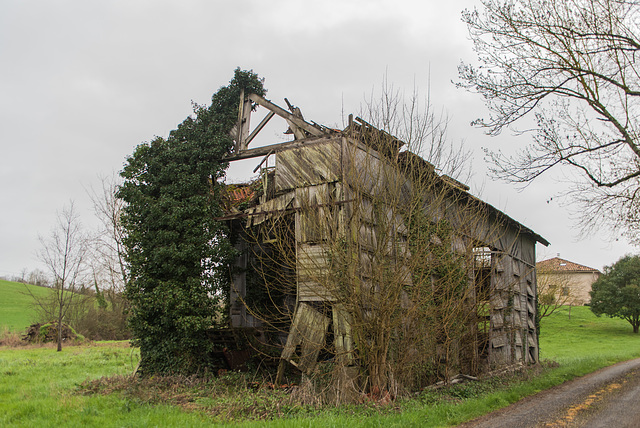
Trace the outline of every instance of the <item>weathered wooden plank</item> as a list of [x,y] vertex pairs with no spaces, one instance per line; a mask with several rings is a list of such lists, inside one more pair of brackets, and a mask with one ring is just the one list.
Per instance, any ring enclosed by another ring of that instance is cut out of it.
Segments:
[[513,277],[507,273],[501,274],[503,273],[498,273],[493,275],[492,279],[494,280],[492,286],[495,290],[506,291],[510,291],[513,289],[514,281]]
[[511,261],[512,266],[511,267],[512,275],[516,277],[520,277],[522,274],[522,268],[521,263],[517,260],[512,258]]
[[239,253],[235,261],[235,265],[236,269],[233,269],[232,279],[229,292],[230,319],[232,327],[256,327],[261,325],[262,321],[254,316],[245,306],[246,288],[246,273],[248,261],[247,251],[248,245],[246,240],[238,240],[234,246]]
[[334,345],[336,352],[336,359],[344,365],[351,365],[354,361],[354,357],[353,353],[354,349],[351,324],[351,317],[342,304],[337,304],[332,307],[333,315]]
[[[311,374],[317,363],[317,358],[321,349],[325,342],[325,337],[330,321],[330,319],[308,305],[304,303],[299,303],[291,327],[286,343],[281,355],[281,359],[288,361],[295,365],[302,371],[307,374]],[[298,345],[301,345],[301,351],[297,364],[294,357],[295,350]]]
[[274,144],[243,150],[238,153],[230,154],[223,159],[230,162],[238,160],[249,159],[264,156],[270,153],[277,153],[288,150],[310,147],[320,144],[324,144],[330,141],[335,141],[336,137],[331,135],[330,136],[314,137],[309,137],[303,140],[297,140]]
[[343,145],[343,181],[359,194],[369,195],[390,206],[398,206],[407,201],[411,185],[401,171],[394,167],[390,162],[379,156],[377,152],[370,150],[365,150],[349,141],[345,141]]
[[354,212],[356,209],[360,216],[360,220],[372,224],[376,224],[376,220],[374,216],[373,209],[373,203],[372,198],[366,195],[363,195],[358,202],[353,204]]
[[514,362],[523,360],[524,355],[523,354],[523,349],[521,345],[516,345],[514,351]]
[[373,276],[373,266],[375,262],[375,258],[374,254],[366,251],[359,251],[359,264],[357,268],[359,272],[363,277],[370,278]]
[[403,263],[398,263],[398,267],[397,267],[396,271],[398,275],[398,283],[408,286],[413,285],[412,276],[411,270],[409,266]]
[[460,235],[453,233],[452,236],[452,250],[457,253],[462,254],[466,253],[468,251],[469,245],[468,239]]
[[490,301],[492,310],[499,310],[507,307],[507,297],[502,295],[504,293],[494,292],[491,296]]
[[299,244],[297,253],[298,271],[299,275],[312,276],[317,274],[321,276],[327,273],[328,265],[328,259],[327,248],[325,245],[303,244]]
[[273,217],[276,214],[283,214],[286,209],[290,206],[295,196],[295,192],[289,192],[272,199],[271,199],[262,204],[257,205],[251,208],[247,212],[248,214],[246,226],[248,228],[262,223],[266,220]]
[[340,180],[341,176],[340,159],[340,139],[333,139],[320,144],[309,146],[302,148],[296,148],[280,152],[276,154],[276,192],[307,186],[317,185]]
[[334,296],[330,292],[325,285],[312,281],[298,281],[298,299],[300,302],[325,301],[329,302],[335,300]]
[[515,296],[513,304],[513,308],[517,311],[520,311],[522,308],[521,299],[520,301],[520,296]]
[[303,243],[319,243],[324,242],[337,234],[338,228],[338,212],[342,209],[342,205],[335,202],[340,195],[337,194],[336,183],[325,183],[314,186],[309,186],[295,189],[296,196],[295,201],[295,205],[298,210],[296,217],[296,241]]
[[490,318],[491,316],[491,324],[492,328],[501,328],[504,324],[503,320],[503,316],[501,312],[492,312]]
[[535,296],[533,284],[528,284],[527,287],[527,293],[529,297],[533,297]]
[[506,227],[505,223],[498,223],[494,228],[493,235],[499,235],[493,239],[493,245],[495,245],[499,251],[502,251],[518,258],[520,258],[520,248],[518,236],[519,231],[512,227]]
[[499,348],[504,347],[507,343],[507,338],[505,333],[500,333],[494,335],[491,340],[493,349],[494,348]]
[[521,250],[521,257],[524,262],[531,266],[535,266],[535,245],[536,241],[534,237],[530,235],[521,234],[520,237],[521,242],[520,246]]
[[326,245],[298,244],[297,251],[297,261],[296,265],[298,296],[298,301],[323,301],[334,300],[326,286],[329,279],[329,265]]
[[535,314],[535,308],[533,302],[527,302],[527,308],[529,313],[531,314]]
[[513,312],[512,321],[512,327],[519,328],[523,327],[524,326],[522,316],[521,318],[520,311],[516,310]]
[[240,100],[238,112],[238,121],[236,127],[237,135],[235,136],[236,142],[235,151],[238,152],[247,148],[246,137],[249,131],[250,124],[251,108],[251,104],[249,100],[244,97],[244,90],[241,90]]

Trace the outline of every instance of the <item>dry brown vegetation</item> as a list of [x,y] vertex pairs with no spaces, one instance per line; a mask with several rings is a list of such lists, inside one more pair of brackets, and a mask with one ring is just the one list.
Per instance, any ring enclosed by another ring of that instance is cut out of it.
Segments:
[[[293,384],[277,386],[251,373],[228,372],[219,376],[157,376],[142,378],[128,375],[88,380],[78,386],[77,392],[83,395],[106,395],[115,394],[124,399],[145,403],[177,406],[184,410],[203,412],[212,417],[214,421],[268,420],[305,416],[315,416],[336,411],[335,403],[322,402],[316,393],[311,391],[303,385]],[[506,370],[483,377],[476,381],[467,381],[425,389],[418,394],[418,401],[424,405],[434,405],[438,403],[457,403],[492,392],[504,390],[520,382],[532,379],[543,371],[542,366],[536,366],[528,369]],[[386,400],[380,394],[368,393],[357,396],[356,407],[342,406],[339,413],[367,416],[399,413],[415,406],[415,396],[408,400]]]

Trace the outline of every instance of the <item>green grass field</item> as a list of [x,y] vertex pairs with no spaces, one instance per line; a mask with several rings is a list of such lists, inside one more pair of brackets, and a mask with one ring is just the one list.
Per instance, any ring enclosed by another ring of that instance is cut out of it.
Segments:
[[561,363],[584,359],[590,360],[599,358],[620,360],[620,358],[629,359],[640,356],[640,335],[633,333],[631,325],[627,322],[618,318],[597,317],[586,307],[564,307],[550,317],[543,320],[540,337],[540,359],[552,359]]
[[10,331],[19,332],[24,331],[28,326],[36,321],[36,311],[33,304],[34,300],[29,291],[39,298],[45,297],[52,290],[45,288],[32,285],[0,280],[0,332],[7,328]]
[[[634,335],[629,324],[620,320],[596,317],[585,307],[573,307],[570,314],[567,307],[542,322],[541,358],[557,360],[560,366],[543,369],[538,375],[520,378],[508,382],[498,381],[471,382],[454,387],[444,397],[438,393],[427,392],[415,398],[395,402],[390,406],[347,406],[321,409],[305,408],[289,403],[286,394],[246,389],[240,394],[230,392],[246,379],[232,376],[224,381],[220,381],[204,394],[186,382],[154,391],[154,384],[143,394],[133,388],[117,388],[113,381],[97,381],[101,393],[88,393],[87,387],[79,387],[84,380],[131,373],[138,360],[138,353],[122,342],[66,347],[59,354],[52,347],[30,348],[0,348],[0,426],[177,426],[197,427],[231,423],[233,416],[230,410],[242,407],[245,417],[261,418],[276,414],[282,415],[274,420],[242,420],[233,426],[271,426],[276,427],[323,426],[453,426],[519,400],[524,397],[616,362],[640,356],[640,335]],[[121,384],[132,384],[125,378],[121,378]]]

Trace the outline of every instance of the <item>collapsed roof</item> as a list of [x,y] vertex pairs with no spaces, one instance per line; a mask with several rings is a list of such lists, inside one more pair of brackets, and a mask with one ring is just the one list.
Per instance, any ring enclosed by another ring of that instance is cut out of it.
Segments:
[[[446,175],[438,175],[433,165],[418,155],[403,149],[405,143],[383,130],[379,129],[360,118],[350,115],[347,127],[342,130],[335,129],[307,121],[303,117],[300,108],[293,106],[286,97],[285,99],[289,112],[257,94],[243,94],[239,109],[238,124],[232,129],[231,134],[235,141],[234,151],[226,160],[231,161],[261,157],[264,157],[254,170],[255,173],[269,156],[287,150],[312,146],[340,136],[349,136],[368,146],[386,156],[404,158],[404,162],[412,162],[412,167],[428,170],[453,192],[457,192],[459,197],[468,198],[476,203],[497,220],[516,228],[520,234],[529,235],[537,242],[545,246],[550,244],[545,238],[488,203],[470,194],[468,186]],[[290,141],[253,148],[249,148],[249,144],[276,114],[285,120],[290,128],[284,134],[293,134],[294,139]],[[267,114],[254,129],[250,130],[251,116],[257,105],[269,110]],[[248,189],[237,189],[234,196],[235,202],[248,202],[253,194]],[[228,212],[224,219],[247,215],[236,212]]]

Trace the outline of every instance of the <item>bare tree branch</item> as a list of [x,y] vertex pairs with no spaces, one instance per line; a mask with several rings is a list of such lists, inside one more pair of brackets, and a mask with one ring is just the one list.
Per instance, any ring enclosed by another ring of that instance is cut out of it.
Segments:
[[[582,206],[584,228],[609,221],[615,227],[628,227],[637,210],[636,191],[640,174],[639,116],[640,106],[640,73],[636,58],[640,51],[638,2],[623,0],[482,0],[481,10],[465,11],[463,17],[475,46],[480,66],[461,64],[458,71],[461,81],[458,86],[482,94],[491,112],[490,117],[474,122],[486,128],[489,135],[495,135],[534,112],[538,127],[532,143],[512,157],[499,153],[488,153],[494,175],[509,182],[528,184],[557,165],[575,171],[578,177],[571,192]],[[603,213],[598,207],[622,201],[620,208]]]

